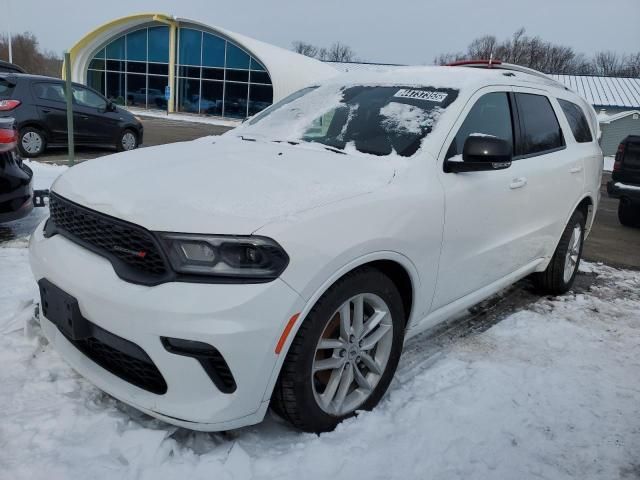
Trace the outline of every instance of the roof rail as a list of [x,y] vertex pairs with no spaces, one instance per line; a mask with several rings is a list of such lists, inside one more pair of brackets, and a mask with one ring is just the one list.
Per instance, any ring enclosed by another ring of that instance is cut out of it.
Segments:
[[500,60],[496,60],[492,59],[486,60],[482,59],[478,60],[466,60],[453,62],[445,65],[448,66],[463,66],[476,68],[497,69],[519,72],[534,76],[544,81],[549,84],[557,86],[565,90],[570,90],[564,84],[541,72],[530,68],[508,63],[504,63]]

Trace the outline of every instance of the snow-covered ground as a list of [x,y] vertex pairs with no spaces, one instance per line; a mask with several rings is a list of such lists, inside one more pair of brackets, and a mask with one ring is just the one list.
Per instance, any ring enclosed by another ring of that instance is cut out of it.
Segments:
[[210,117],[178,113],[172,113],[168,114],[164,111],[150,110],[132,107],[126,107],[130,112],[138,116],[143,117],[163,118],[173,120],[195,123],[203,123],[221,126],[234,127],[238,126],[243,122],[240,120],[225,119],[214,117]]
[[613,169],[614,161],[615,157],[613,156],[605,156],[604,159],[604,171],[611,172]]
[[583,278],[593,279],[589,288],[557,298],[528,298],[488,330],[454,338],[434,350],[427,334],[409,341],[395,381],[377,409],[343,423],[335,431],[319,436],[296,432],[271,414],[261,425],[219,434],[196,433],[176,428],[143,415],[101,392],[71,370],[47,343],[31,315],[37,291],[29,271],[25,239],[0,245],[0,478],[13,479],[239,479],[310,479],[530,479],[593,479],[638,478],[640,474],[640,273],[591,264],[583,266]]

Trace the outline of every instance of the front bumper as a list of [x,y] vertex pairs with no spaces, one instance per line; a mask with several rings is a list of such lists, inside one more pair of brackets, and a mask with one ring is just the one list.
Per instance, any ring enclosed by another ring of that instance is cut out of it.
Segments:
[[607,184],[607,192],[609,197],[616,198],[625,198],[636,201],[640,201],[640,185],[628,185],[618,181],[610,180]]
[[[82,315],[95,325],[140,347],[151,359],[167,382],[167,392],[161,395],[144,390],[105,370],[82,353],[46,318],[40,318],[43,331],[52,344],[74,369],[104,391],[144,412],[173,424],[196,430],[219,431],[260,422],[267,409],[270,392],[267,392],[278,358],[274,350],[288,319],[303,308],[304,302],[297,293],[281,280],[259,284],[214,284],[168,283],[152,287],[131,284],[117,277],[109,261],[79,246],[60,235],[44,239],[41,224],[33,235],[30,244],[30,261],[36,281],[45,278],[77,299]],[[237,389],[232,393],[221,393],[195,358],[170,353],[162,344],[161,336],[204,342],[216,348],[225,359],[236,381]]]

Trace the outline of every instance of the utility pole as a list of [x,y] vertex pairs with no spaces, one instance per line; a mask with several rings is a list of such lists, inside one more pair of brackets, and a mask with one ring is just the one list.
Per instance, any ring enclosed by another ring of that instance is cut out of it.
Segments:
[[71,66],[70,53],[65,51],[64,56],[65,84],[65,90],[67,117],[68,143],[68,160],[69,166],[74,166],[74,128],[73,105],[73,98],[71,74]]
[[9,63],[13,63],[12,46],[11,20],[11,1],[7,0],[7,22],[8,40],[9,62]]

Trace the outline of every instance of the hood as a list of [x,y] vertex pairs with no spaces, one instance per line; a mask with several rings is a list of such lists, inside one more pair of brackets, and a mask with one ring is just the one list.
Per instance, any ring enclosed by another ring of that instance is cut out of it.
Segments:
[[395,172],[392,160],[365,155],[340,154],[326,150],[319,145],[291,145],[284,143],[246,141],[231,135],[220,137],[208,137],[194,141],[141,149],[108,156],[82,163],[70,169],[54,183],[52,190],[70,200],[87,207],[156,231],[171,231],[185,233],[233,234],[249,234],[273,220],[372,191],[390,182]]

